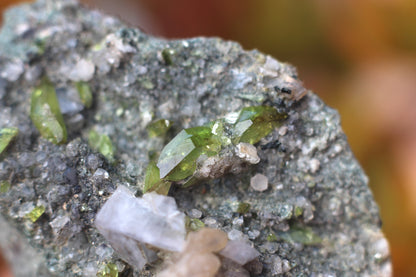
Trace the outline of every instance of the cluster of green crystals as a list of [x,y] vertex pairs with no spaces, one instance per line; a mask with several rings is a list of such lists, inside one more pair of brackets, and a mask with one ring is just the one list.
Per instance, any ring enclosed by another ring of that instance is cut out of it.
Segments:
[[97,133],[95,130],[90,130],[88,140],[90,147],[94,150],[99,152],[110,162],[114,162],[114,148],[110,138],[109,139],[108,135],[102,134]]
[[230,149],[241,143],[245,143],[254,144],[258,142],[275,128],[286,118],[285,114],[278,113],[275,108],[268,106],[255,106],[244,108],[239,112],[236,121],[229,118],[222,118],[209,123],[207,125],[189,128],[185,129],[180,132],[163,148],[157,162],[151,162],[146,172],[144,192],[155,191],[161,194],[167,194],[173,182],[180,183],[185,187],[192,185],[196,182],[197,177],[194,174],[197,169],[197,162],[210,157],[221,157],[221,153],[226,149]]

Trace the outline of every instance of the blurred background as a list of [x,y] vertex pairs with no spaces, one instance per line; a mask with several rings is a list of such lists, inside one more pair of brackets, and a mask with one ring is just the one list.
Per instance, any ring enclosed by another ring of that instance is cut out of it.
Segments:
[[[185,0],[82,0],[85,4],[119,17],[151,34],[171,38],[182,38],[196,36],[216,36],[240,42],[246,49],[256,48],[282,61],[289,62],[296,66],[305,86],[318,94],[329,105],[337,109],[341,113],[342,124],[354,152],[370,178],[370,184],[376,200],[380,207],[384,231],[390,243],[395,276],[416,276],[416,164],[416,0],[319,0],[301,1],[279,0],[213,0],[207,1]],[[20,1],[0,0],[0,9]],[[0,258],[0,268],[4,268]]]

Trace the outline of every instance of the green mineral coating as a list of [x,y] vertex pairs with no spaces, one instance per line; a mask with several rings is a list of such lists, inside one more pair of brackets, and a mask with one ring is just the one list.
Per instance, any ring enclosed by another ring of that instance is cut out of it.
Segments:
[[92,106],[92,102],[93,98],[91,90],[89,84],[83,81],[80,81],[76,83],[76,87],[78,91],[80,99],[83,104],[86,108],[90,108]]
[[166,48],[162,50],[162,56],[166,64],[167,65],[169,66],[173,64],[173,61],[172,56],[175,55],[175,50],[168,48]]
[[294,226],[287,232],[283,232],[279,234],[282,239],[288,242],[293,243],[300,243],[306,245],[315,245],[319,244],[323,241],[322,240],[318,235],[313,232],[311,228]]
[[275,234],[273,233],[269,233],[267,236],[267,241],[272,242],[274,242],[278,240]]
[[26,217],[30,219],[32,222],[36,222],[42,215],[45,211],[45,207],[42,205],[35,207],[32,211],[27,214],[26,213]]
[[67,133],[62,114],[61,113],[55,89],[52,83],[47,78],[43,78],[40,85],[33,91],[31,98],[31,105],[30,116],[34,124],[39,131],[41,136],[56,144],[66,143]]
[[288,116],[285,114],[278,113],[276,109],[272,107],[268,106],[254,106],[252,107],[246,107],[242,109],[237,120],[235,124],[235,132],[236,142],[244,142],[254,144],[260,141],[260,139],[266,136],[284,120]]
[[110,139],[107,135],[103,134],[98,134],[95,130],[91,130],[89,133],[89,144],[91,148],[99,152],[105,157],[106,157],[108,161],[113,162],[114,160],[114,148],[112,143]]
[[13,128],[4,128],[0,130],[0,154],[4,153],[3,152],[14,138],[17,136],[19,130],[17,128],[11,127]]
[[168,131],[171,127],[172,126],[172,122],[168,120],[164,119],[160,119],[158,120],[152,121],[147,127],[147,132],[148,130],[149,137],[164,137]]
[[10,184],[8,181],[1,181],[0,184],[0,193],[5,193],[9,190],[11,185]]
[[238,204],[237,213],[242,214],[244,214],[248,212],[251,206],[249,203],[241,202]]
[[167,195],[169,191],[171,184],[169,181],[166,181],[160,178],[160,174],[159,169],[156,164],[155,162],[150,162],[149,165],[146,170],[145,180],[145,184],[144,188],[143,193],[154,191],[158,193],[158,194]]
[[118,268],[116,264],[114,263],[107,263],[104,268],[98,272],[96,276],[99,277],[118,277]]
[[194,218],[187,218],[186,225],[188,229],[192,231],[196,231],[204,227],[205,227],[205,225],[201,220]]
[[294,214],[296,218],[297,217],[301,216],[303,212],[303,208],[296,206],[294,210]]

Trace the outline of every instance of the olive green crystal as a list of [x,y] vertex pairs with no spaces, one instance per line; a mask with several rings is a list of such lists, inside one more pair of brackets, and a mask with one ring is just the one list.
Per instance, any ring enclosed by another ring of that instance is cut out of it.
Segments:
[[91,90],[89,84],[83,81],[80,81],[76,83],[76,87],[78,91],[80,99],[83,104],[86,108],[90,108],[92,106],[92,102],[93,98]]
[[13,128],[13,127],[11,128],[4,128],[0,130],[0,154],[4,153],[3,152],[14,138],[17,136],[19,130],[17,128]]
[[321,243],[323,239],[316,234],[315,234],[311,228],[307,227],[304,227],[294,226],[287,232],[283,232],[278,235],[284,240],[291,243],[300,243],[306,245],[316,245]]
[[165,136],[168,131],[172,125],[172,122],[168,120],[164,119],[160,119],[158,120],[153,121],[147,126],[147,130],[149,134],[149,137],[161,137]]
[[7,181],[1,181],[0,184],[0,193],[5,193],[9,190],[11,186],[9,182]]
[[94,150],[100,152],[103,156],[107,158],[108,161],[113,162],[114,160],[114,148],[110,138],[106,135],[97,133],[94,129],[89,132],[89,139],[88,137],[90,147]]
[[55,89],[52,83],[47,78],[43,78],[40,85],[33,91],[31,98],[31,105],[30,116],[34,124],[39,131],[41,136],[56,144],[66,143],[67,133],[62,114],[61,113]]
[[158,193],[158,194],[167,195],[169,191],[171,184],[169,181],[164,180],[160,178],[160,172],[155,162],[151,162],[147,168],[145,178],[145,186],[143,192],[145,193],[149,191],[154,191]]
[[32,211],[27,214],[26,215],[27,219],[28,217],[32,222],[36,222],[43,214],[45,211],[45,207],[42,205],[35,207]]
[[247,107],[242,109],[237,120],[235,124],[234,132],[236,137],[236,142],[246,142],[252,144],[254,144],[260,141],[260,139],[266,136],[275,128],[279,126],[280,122],[286,118],[285,114],[278,113],[276,109],[272,107],[268,106],[255,106],[253,107]]
[[116,264],[114,263],[107,263],[102,270],[98,271],[96,276],[99,277],[118,277],[118,268]]

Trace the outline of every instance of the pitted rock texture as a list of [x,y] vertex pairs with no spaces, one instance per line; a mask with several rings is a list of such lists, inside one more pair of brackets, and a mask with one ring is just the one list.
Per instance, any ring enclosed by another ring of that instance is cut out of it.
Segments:
[[[388,245],[380,229],[379,210],[367,185],[368,180],[352,153],[342,130],[338,113],[324,104],[316,95],[309,91],[305,95],[295,69],[255,50],[245,52],[238,43],[212,38],[195,38],[180,40],[166,40],[152,37],[113,18],[87,9],[72,1],[41,0],[13,8],[6,13],[0,37],[0,127],[18,127],[19,135],[0,158],[0,181],[10,183],[10,189],[0,193],[1,224],[9,227],[0,229],[0,246],[11,263],[16,276],[93,276],[109,262],[115,263],[124,276],[152,276],[161,269],[161,259],[138,273],[122,261],[94,227],[94,220],[98,210],[119,185],[124,185],[140,196],[144,185],[144,173],[152,153],[157,152],[182,129],[201,125],[247,106],[268,105],[289,115],[282,125],[255,145],[261,161],[240,175],[229,175],[202,183],[189,189],[173,189],[170,194],[175,198],[179,209],[187,214],[198,212],[200,219],[206,226],[226,231],[230,239],[245,240],[261,253],[262,273],[255,276],[390,276],[391,270]],[[45,74],[55,86],[68,131],[68,143],[56,146],[41,137],[29,117],[31,93]],[[109,136],[115,148],[115,162],[109,162],[87,144],[90,129]],[[150,138],[145,127],[154,119],[168,119],[174,124],[165,138]],[[76,83],[80,80],[87,82],[93,94],[92,108],[86,108],[76,96]],[[268,178],[267,190],[261,192],[250,187],[250,178],[260,173]],[[45,213],[33,223],[26,216],[35,206],[45,206]],[[29,258],[22,258],[26,244],[30,250]],[[11,246],[9,239],[17,230],[19,234]]]

